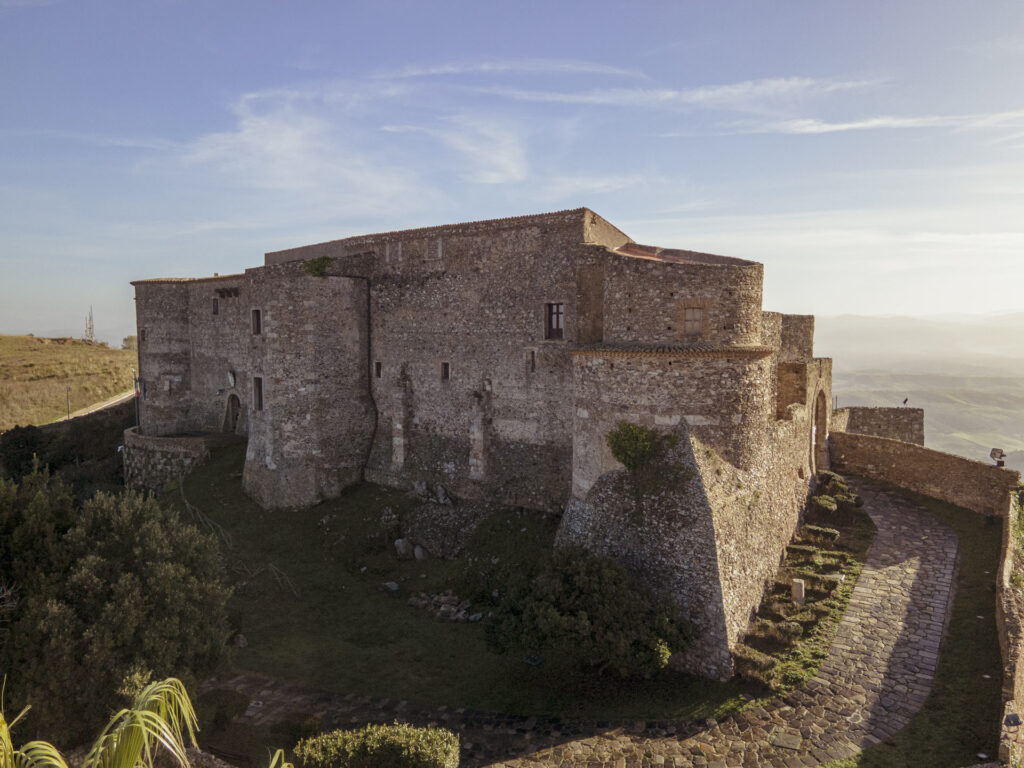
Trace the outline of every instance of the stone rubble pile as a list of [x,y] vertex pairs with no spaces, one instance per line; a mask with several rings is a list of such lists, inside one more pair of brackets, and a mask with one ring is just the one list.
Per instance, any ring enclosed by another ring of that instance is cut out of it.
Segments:
[[426,610],[436,617],[461,622],[475,622],[481,620],[485,614],[481,612],[471,612],[472,606],[469,600],[461,600],[451,589],[441,593],[432,593],[420,592],[409,598],[408,605],[415,608]]

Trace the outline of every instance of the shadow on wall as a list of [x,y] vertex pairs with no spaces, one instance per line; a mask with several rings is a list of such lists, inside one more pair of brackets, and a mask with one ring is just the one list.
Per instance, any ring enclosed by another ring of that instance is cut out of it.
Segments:
[[641,584],[650,585],[658,598],[669,598],[683,606],[689,619],[692,634],[689,648],[672,664],[690,673],[714,679],[725,680],[733,674],[711,506],[686,425],[680,425],[670,434],[673,443],[653,465],[641,471],[619,470],[603,473],[583,499],[573,497],[567,505],[555,544],[582,546],[591,551],[614,557],[625,565]]

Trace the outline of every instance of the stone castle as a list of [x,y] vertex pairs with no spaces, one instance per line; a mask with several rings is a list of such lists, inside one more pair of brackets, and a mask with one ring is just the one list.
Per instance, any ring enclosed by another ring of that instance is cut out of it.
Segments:
[[[817,470],[827,465],[831,407],[831,360],[813,357],[813,317],[762,311],[763,265],[735,258],[641,245],[590,210],[584,209],[361,236],[266,254],[265,265],[232,276],[135,281],[141,386],[140,425],[125,436],[128,483],[155,488],[203,456],[201,435],[226,431],[248,436],[243,487],[262,507],[284,509],[318,503],[362,479],[395,487],[440,486],[455,499],[482,500],[562,514],[559,539],[619,557],[655,591],[683,603],[692,617],[694,640],[682,664],[697,673],[718,678],[731,674],[730,650],[746,627],[800,519]],[[686,481],[638,504],[605,438],[623,420],[675,435],[675,459],[689,468]]]

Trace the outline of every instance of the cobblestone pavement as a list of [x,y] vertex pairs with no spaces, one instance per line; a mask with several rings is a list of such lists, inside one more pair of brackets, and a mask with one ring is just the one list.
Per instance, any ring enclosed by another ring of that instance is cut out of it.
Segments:
[[816,677],[801,689],[720,721],[619,723],[494,715],[460,709],[415,707],[406,702],[319,691],[249,674],[210,683],[206,687],[229,687],[247,694],[252,701],[241,721],[274,722],[288,712],[320,712],[327,728],[397,720],[422,725],[434,723],[461,733],[463,766],[580,766],[609,768],[770,766],[782,768],[812,766],[853,755],[901,730],[922,706],[928,694],[938,658],[939,647],[952,599],[957,547],[955,534],[928,512],[907,501],[865,485],[858,488],[878,532],[830,652]]

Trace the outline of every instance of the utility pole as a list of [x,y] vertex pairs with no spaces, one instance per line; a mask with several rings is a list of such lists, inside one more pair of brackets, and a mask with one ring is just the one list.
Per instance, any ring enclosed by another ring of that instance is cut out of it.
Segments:
[[70,394],[71,388],[70,386],[66,386],[67,410],[67,420],[70,420]]
[[84,340],[88,342],[95,342],[94,326],[93,319],[93,308],[91,304],[90,307],[89,312],[86,319]]

